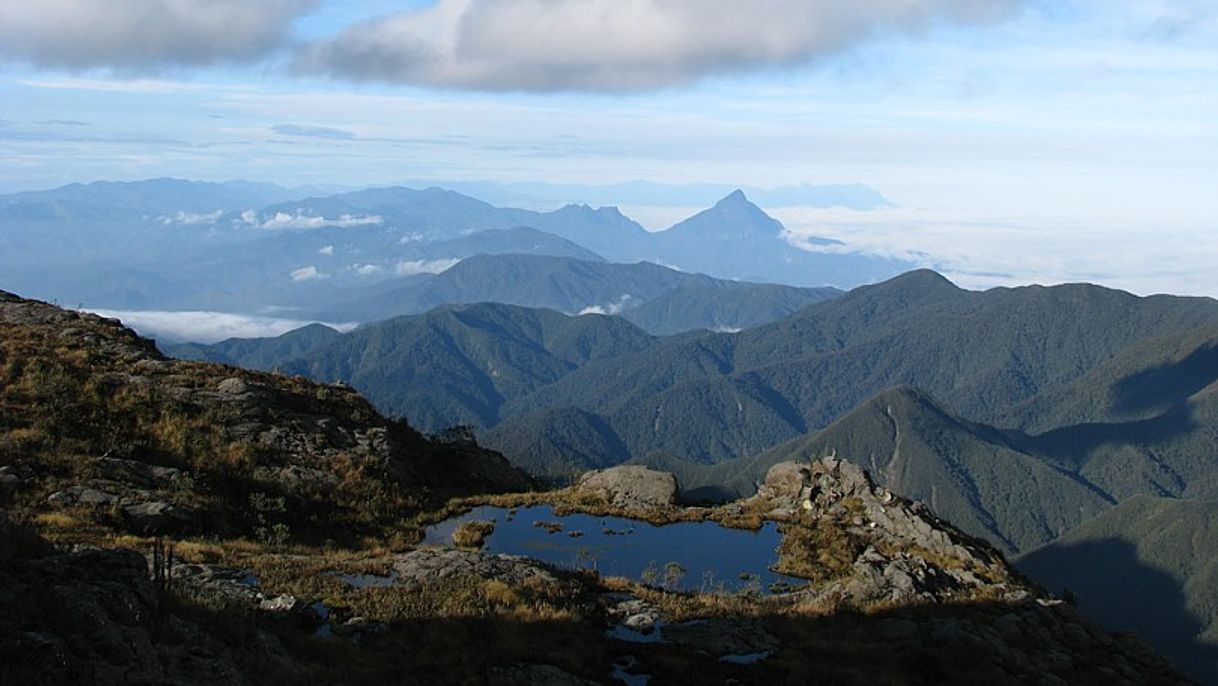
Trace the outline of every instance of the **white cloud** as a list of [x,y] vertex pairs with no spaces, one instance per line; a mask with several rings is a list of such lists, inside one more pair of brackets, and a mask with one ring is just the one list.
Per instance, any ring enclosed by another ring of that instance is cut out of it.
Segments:
[[[220,312],[202,311],[129,311],[97,310],[96,313],[102,316],[119,319],[143,335],[171,341],[189,341],[203,343],[212,343],[229,338],[273,337],[315,322],[281,318],[252,316]],[[344,332],[355,328],[355,323],[324,323],[328,326]]]
[[319,271],[316,266],[311,265],[292,271],[289,276],[293,282],[301,282],[317,280],[329,278],[329,275]]
[[223,214],[223,210],[219,210],[209,213],[193,213],[180,211],[171,216],[163,216],[159,219],[163,225],[197,225],[214,224]]
[[591,305],[579,311],[579,315],[595,314],[600,315],[618,315],[624,310],[633,299],[632,295],[624,294],[616,302],[603,305]]
[[319,249],[318,253],[324,256],[333,256],[335,250],[333,245],[328,245]]
[[360,276],[372,276],[379,273],[383,270],[380,266],[372,264],[364,264],[360,265],[352,265],[350,268],[354,273]]
[[171,65],[198,65],[258,59],[288,42],[292,20],[313,8],[314,0],[123,0],[7,0],[0,4],[0,58],[33,63],[44,67],[74,69],[107,68],[125,71],[148,71]]
[[399,262],[395,267],[396,274],[404,276],[422,274],[436,274],[445,271],[460,262],[460,259],[454,258],[447,259],[425,260],[411,260]]
[[1027,211],[1014,216],[989,215],[954,211],[895,208],[865,212],[795,208],[777,209],[774,214],[788,226],[792,237],[816,235],[840,240],[846,245],[818,247],[825,252],[854,251],[903,259],[935,269],[965,288],[1090,282],[1142,294],[1165,293],[1218,296],[1212,268],[1218,261],[1218,236],[1200,226],[1171,228],[1149,218],[1066,218]]
[[405,235],[399,239],[398,243],[402,245],[406,245],[411,243],[423,241],[425,237],[423,234],[415,232],[410,234]]
[[802,64],[842,51],[880,32],[920,32],[939,21],[974,22],[995,20],[1022,3],[1017,0],[724,0],[443,0],[425,9],[400,12],[348,28],[333,39],[308,46],[297,58],[296,69],[360,81],[377,81],[489,90],[639,90],[684,83],[714,74],[760,68]]
[[316,229],[330,227],[351,228],[383,224],[383,217],[372,215],[342,215],[335,219],[305,215],[299,211],[295,214],[278,212],[272,217],[259,224],[260,228],[267,230],[306,229]]

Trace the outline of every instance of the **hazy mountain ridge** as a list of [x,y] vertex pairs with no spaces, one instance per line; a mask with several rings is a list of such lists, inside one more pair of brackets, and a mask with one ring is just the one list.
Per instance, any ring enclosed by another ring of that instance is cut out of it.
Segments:
[[364,286],[403,275],[440,272],[460,260],[479,253],[558,255],[591,261],[654,262],[728,279],[742,278],[801,286],[850,286],[891,276],[909,264],[858,254],[810,253],[788,244],[782,227],[736,191],[695,219],[652,234],[613,207],[568,206],[546,212],[500,207],[445,189],[373,188],[330,195],[299,197],[310,188],[290,189],[246,183],[211,184],[160,178],[147,182],[78,184],[47,191],[0,196],[0,273],[7,285],[38,296],[105,309],[212,310],[251,315],[272,309],[351,302]]

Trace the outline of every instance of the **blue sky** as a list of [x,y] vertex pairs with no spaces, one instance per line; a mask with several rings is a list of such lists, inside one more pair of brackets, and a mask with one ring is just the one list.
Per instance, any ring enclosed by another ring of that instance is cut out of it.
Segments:
[[[709,182],[767,187],[804,183],[868,183],[894,201],[895,209],[864,213],[796,208],[773,210],[792,230],[836,237],[868,250],[916,256],[969,286],[1095,280],[1141,292],[1218,293],[1210,265],[1218,263],[1218,3],[1207,0],[953,0],[686,0],[496,0],[421,2],[282,0],[249,3],[232,0],[50,0],[0,8],[0,192],[78,181],[166,176],[348,185],[384,184],[411,179],[611,183],[638,178],[671,183]],[[642,222],[658,228],[693,208],[628,207]],[[144,20],[120,15],[139,6]]]

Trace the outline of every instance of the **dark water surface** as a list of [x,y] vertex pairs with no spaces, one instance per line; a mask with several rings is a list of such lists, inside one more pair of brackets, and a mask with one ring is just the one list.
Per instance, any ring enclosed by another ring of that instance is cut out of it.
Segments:
[[[686,522],[657,526],[637,520],[577,514],[558,517],[548,505],[519,508],[513,516],[507,508],[481,507],[428,528],[425,544],[452,545],[451,533],[461,524],[470,521],[493,521],[496,526],[483,548],[489,552],[529,556],[561,567],[593,569],[606,576],[617,576],[644,581],[645,570],[655,570],[653,585],[665,585],[666,567],[675,573],[668,575],[669,586],[674,589],[735,592],[749,587],[768,593],[773,584],[803,585],[801,580],[771,572],[768,568],[776,562],[780,536],[773,522],[768,522],[758,531],[730,529],[713,522]],[[552,532],[537,523],[560,525],[562,529]],[[676,562],[684,569],[679,575],[668,563]]]

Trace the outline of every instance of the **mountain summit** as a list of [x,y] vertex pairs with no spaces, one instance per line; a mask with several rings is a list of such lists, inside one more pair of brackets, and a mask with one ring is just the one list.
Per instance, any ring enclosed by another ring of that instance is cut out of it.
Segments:
[[730,241],[737,240],[743,237],[762,237],[779,239],[784,229],[782,224],[768,215],[759,207],[750,201],[742,190],[737,189],[719,201],[714,206],[679,223],[662,233],[660,237],[672,240],[677,236],[688,236],[692,239]]

